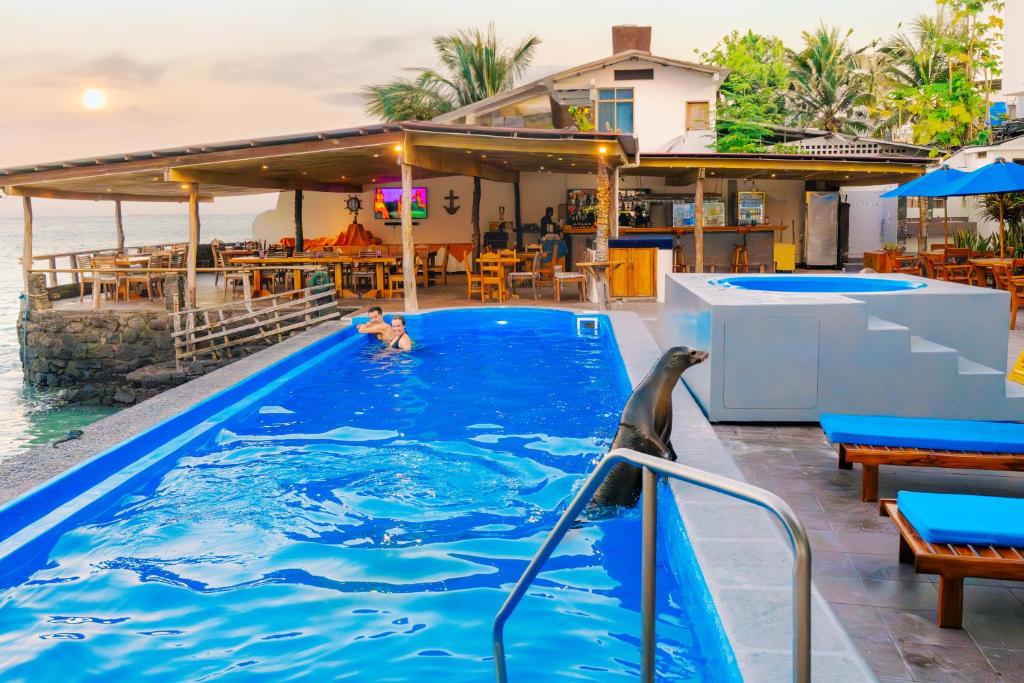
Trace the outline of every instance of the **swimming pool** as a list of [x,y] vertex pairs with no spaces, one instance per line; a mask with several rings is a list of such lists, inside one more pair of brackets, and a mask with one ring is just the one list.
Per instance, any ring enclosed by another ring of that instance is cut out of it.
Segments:
[[710,284],[722,287],[743,290],[767,292],[811,293],[873,293],[909,291],[926,287],[926,283],[916,281],[847,275],[801,275],[795,276],[771,275],[769,276],[741,276],[729,277],[712,280]]
[[[629,386],[614,339],[604,318],[596,335],[577,334],[577,316],[560,310],[478,309],[410,316],[409,331],[422,345],[412,354],[389,354],[350,330],[331,336],[0,510],[0,664],[4,680],[119,678],[301,680],[480,681],[492,678],[490,623],[498,607],[593,462],[610,444]],[[639,514],[630,510],[607,521],[582,523],[563,545],[508,625],[506,641],[513,680],[634,680],[639,672]],[[685,532],[665,514],[659,575],[658,680],[730,680],[737,675],[699,577],[677,551]]]

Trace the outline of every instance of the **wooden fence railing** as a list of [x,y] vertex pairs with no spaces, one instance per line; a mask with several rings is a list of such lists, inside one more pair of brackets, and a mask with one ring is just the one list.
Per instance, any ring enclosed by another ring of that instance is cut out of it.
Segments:
[[283,340],[286,336],[325,321],[340,318],[333,281],[307,288],[218,306],[183,310],[172,313],[174,347],[177,365],[180,370],[185,363],[206,358],[217,360],[245,355],[254,347]]

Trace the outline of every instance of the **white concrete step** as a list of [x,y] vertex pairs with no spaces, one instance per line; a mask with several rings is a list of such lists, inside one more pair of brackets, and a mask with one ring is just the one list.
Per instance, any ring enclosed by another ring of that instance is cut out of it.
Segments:
[[1014,381],[1006,379],[1005,382],[1005,392],[1007,399],[1016,403],[1020,403],[1024,402],[1024,385]]
[[963,375],[978,375],[1004,377],[1004,373],[1000,371],[960,356],[958,356],[958,374]]
[[910,349],[912,353],[933,354],[955,354],[959,357],[955,349],[928,340],[916,335],[911,335],[910,340]]
[[874,316],[868,316],[868,329],[871,331],[907,331],[910,329],[903,325]]

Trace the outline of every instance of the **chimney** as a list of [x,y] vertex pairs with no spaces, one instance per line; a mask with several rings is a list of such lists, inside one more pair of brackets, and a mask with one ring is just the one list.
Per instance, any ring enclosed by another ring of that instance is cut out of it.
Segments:
[[612,26],[613,55],[630,50],[638,50],[644,52],[650,53],[651,33],[651,26],[624,25]]

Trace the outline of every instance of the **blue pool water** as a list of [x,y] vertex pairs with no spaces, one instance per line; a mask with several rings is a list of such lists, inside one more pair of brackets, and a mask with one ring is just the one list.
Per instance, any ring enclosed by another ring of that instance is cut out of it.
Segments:
[[742,276],[728,277],[712,280],[711,284],[723,287],[753,291],[803,293],[873,293],[907,291],[925,287],[926,283],[899,279],[893,279],[846,275],[817,276],[809,275],[789,276],[783,275],[756,276]]
[[[575,316],[567,312],[477,309],[410,317],[409,330],[419,346],[410,354],[383,353],[378,344],[347,331],[317,345],[287,371],[274,370],[196,408],[191,428],[183,416],[0,512],[0,631],[0,676],[4,681],[83,680],[308,680],[480,682],[492,679],[490,624],[495,612],[597,457],[607,451],[630,387],[606,319],[597,337],[577,336]],[[639,513],[633,509],[605,521],[580,521],[508,624],[506,639],[512,681],[636,681],[639,661]],[[734,676],[727,649],[714,648],[716,626],[703,610],[700,574],[679,580],[672,552],[662,552],[659,571],[658,680],[722,680]],[[670,519],[664,514],[661,546],[679,547]],[[94,490],[74,498],[78,487],[109,486],[119,476],[125,481],[104,495]],[[62,519],[61,515],[82,500],[93,501]]]

